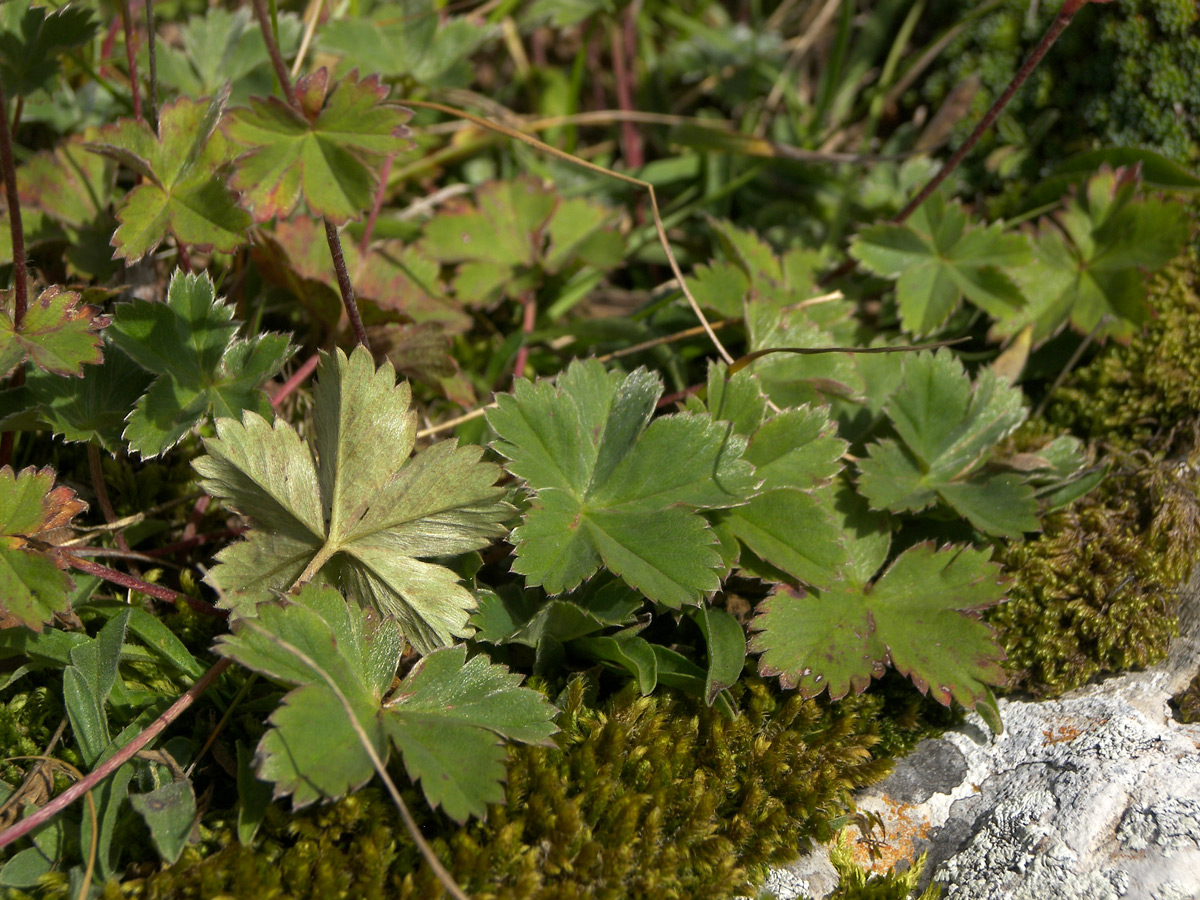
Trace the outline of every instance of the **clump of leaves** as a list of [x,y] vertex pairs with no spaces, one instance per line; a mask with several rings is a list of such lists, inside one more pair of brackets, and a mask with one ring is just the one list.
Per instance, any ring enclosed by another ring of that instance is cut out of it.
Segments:
[[423,654],[472,633],[466,621],[476,602],[451,569],[425,560],[477,550],[505,533],[504,523],[514,512],[496,483],[499,467],[480,461],[482,447],[456,447],[453,441],[435,444],[412,457],[417,421],[407,382],[398,384],[390,362],[377,369],[367,349],[358,347],[347,357],[341,350],[323,356],[314,393],[314,438],[310,447],[287,421],[271,421],[251,410],[236,419],[217,419],[217,436],[204,441],[208,454],[194,462],[204,490],[246,515],[253,524],[244,541],[225,548],[207,578],[222,593],[222,603],[240,616],[254,615],[256,604],[315,579],[343,587],[355,600],[399,619],[404,637]]

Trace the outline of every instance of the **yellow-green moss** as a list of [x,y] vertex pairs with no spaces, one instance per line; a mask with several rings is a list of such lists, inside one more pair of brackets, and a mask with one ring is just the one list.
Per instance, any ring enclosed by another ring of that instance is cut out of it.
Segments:
[[1188,577],[1200,546],[1200,505],[1195,497],[1200,481],[1192,470],[1174,463],[1127,456],[1098,489],[1067,509],[1053,513],[1044,520],[1041,537],[1009,546],[1001,556],[1012,579],[1007,602],[990,611],[988,620],[996,627],[1007,652],[1008,688],[1043,696],[1057,695],[1100,675],[1152,664],[1164,658],[1170,637],[1178,631],[1175,610],[1179,587]]
[[1127,346],[1110,346],[1074,374],[1055,394],[1047,410],[1047,420],[1058,427],[1070,429],[1098,442],[1127,450],[1151,450],[1162,454],[1172,451],[1178,443],[1194,439],[1192,427],[1200,410],[1200,268],[1195,255],[1185,254],[1152,278],[1148,298],[1155,317]]
[[1013,581],[1007,602],[989,612],[988,619],[997,628],[1008,653],[1009,689],[1045,696],[1056,695],[1099,676],[1161,661],[1178,626],[1175,611],[1179,587],[1187,580],[1200,552],[1200,475],[1193,460],[1181,456],[1194,453],[1200,403],[1200,266],[1189,252],[1154,277],[1148,296],[1156,318],[1127,345],[1109,345],[1070,377],[1053,397],[1044,419],[1029,422],[1023,439],[1052,436],[1067,428],[1090,443],[1113,470],[1098,488],[1068,508],[1046,516],[1040,537],[1004,548],[1000,554]]
[[[459,827],[428,811],[411,790],[408,797],[427,837],[466,892],[476,900],[576,898],[614,899],[730,898],[764,875],[766,865],[793,857],[812,839],[829,839],[832,820],[845,811],[852,790],[884,776],[891,762],[875,757],[883,699],[870,695],[833,704],[784,696],[763,681],[752,679],[735,689],[744,714],[732,721],[673,693],[641,698],[629,687],[598,708],[585,703],[583,680],[574,681],[565,695],[558,748],[513,747],[510,756],[506,804],[491,807],[488,820]],[[222,847],[203,858],[203,847],[189,849],[179,863],[159,873],[109,886],[106,896],[158,900],[210,897],[248,898],[436,898],[442,890],[423,864],[386,797],[370,787],[337,804],[296,814],[273,808],[254,847],[241,847],[226,825],[211,833],[206,847]]]

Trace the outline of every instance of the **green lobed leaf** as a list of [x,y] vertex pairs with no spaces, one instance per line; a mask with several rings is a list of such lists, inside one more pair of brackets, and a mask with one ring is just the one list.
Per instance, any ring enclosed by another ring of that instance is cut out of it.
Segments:
[[420,248],[436,260],[459,263],[453,285],[454,293],[460,302],[479,305],[493,302],[503,296],[514,298],[530,287],[537,287],[538,281],[531,277],[535,269],[544,274],[556,274],[584,265],[607,269],[620,262],[624,255],[624,242],[618,233],[607,227],[613,213],[604,207],[581,198],[562,199],[554,189],[528,176],[483,184],[476,191],[474,204],[464,202],[447,207],[426,225]]
[[248,150],[235,160],[231,186],[240,192],[257,222],[290,215],[302,198],[311,212],[341,225],[369,208],[378,178],[372,166],[384,157],[409,148],[405,123],[412,114],[398,105],[385,103],[387,88],[376,75],[360,80],[355,72],[340,81],[326,97],[328,72],[323,68],[298,80],[294,90],[304,106],[303,115],[276,97],[250,99],[249,106],[233,109],[222,124],[229,141]]
[[380,758],[386,760],[389,740],[399,748],[409,776],[420,783],[428,801],[459,821],[484,814],[486,803],[501,800],[505,753],[500,738],[542,743],[554,732],[553,709],[538,693],[519,687],[520,677],[478,655],[468,661],[462,646],[439,649],[420,660],[391,696],[387,698],[402,648],[400,633],[391,619],[380,620],[369,611],[349,607],[335,590],[308,585],[284,606],[267,605],[237,634],[220,637],[216,651],[295,689],[285,697],[257,751],[259,777],[276,783],[276,795],[290,795],[298,807],[325,797],[339,797],[368,781],[375,771],[349,715],[353,716]]
[[38,633],[55,614],[68,609],[68,594],[74,583],[61,569],[61,563],[30,541],[49,541],[49,532],[69,526],[72,519],[88,507],[67,486],[54,487],[54,471],[47,467],[39,470],[29,467],[16,474],[10,466],[0,467],[0,572],[0,626],[9,627],[18,623]]
[[[752,624],[751,651],[762,654],[758,669],[766,676],[778,675],[783,686],[797,689],[805,696],[815,696],[828,689],[831,699],[839,699],[852,689],[859,693],[891,664],[925,693],[931,690],[937,700],[947,706],[952,699],[971,709],[991,696],[987,686],[1004,683],[1004,674],[999,662],[1005,657],[989,626],[979,621],[978,611],[1001,601],[1003,592],[998,565],[988,561],[989,551],[960,547],[935,548],[931,543],[910,547],[873,583],[861,577],[872,563],[846,567],[843,579],[826,591],[807,592],[781,584],[761,606]],[[859,545],[870,556],[869,545]]]
[[919,335],[932,333],[948,319],[964,297],[994,317],[1010,316],[1025,303],[1020,291],[1004,270],[1028,263],[1030,256],[1029,240],[1022,234],[1005,234],[1002,222],[980,227],[968,227],[968,215],[959,203],[947,204],[942,195],[936,193],[926,200],[906,223],[877,225],[862,230],[851,243],[850,254],[874,273],[897,281],[897,297],[901,322],[906,331]]
[[48,11],[46,7],[17,3],[0,5],[0,82],[9,96],[27,97],[40,89],[51,89],[61,69],[60,58],[64,52],[86,44],[99,28],[91,10],[82,5],[67,6]]
[[83,364],[97,364],[102,360],[100,331],[110,322],[108,317],[100,315],[97,308],[79,303],[79,294],[53,286],[43,291],[37,299],[29,303],[20,326],[15,324],[14,291],[10,289],[0,296],[0,377],[6,376],[27,359],[41,370],[62,376],[83,376]]
[[494,449],[508,460],[508,470],[525,481],[535,496],[522,524],[512,534],[516,550],[515,570],[553,594],[574,589],[603,565],[650,599],[678,608],[718,588],[721,562],[712,532],[697,510],[725,508],[746,502],[757,486],[752,467],[740,458],[747,442],[707,415],[679,414],[650,421],[662,384],[644,369],[627,375],[608,373],[597,361],[573,362],[554,384],[519,380],[510,394],[497,396],[497,408],[488,412],[488,421],[499,437]]
[[157,135],[140,119],[124,119],[101,130],[97,139],[86,146],[120,162],[142,175],[144,180],[128,194],[116,212],[120,225],[111,239],[117,256],[133,263],[155,249],[170,234],[179,244],[230,252],[246,243],[246,232],[251,222],[250,216],[238,207],[224,182],[223,169],[231,154],[227,141],[216,129],[228,98],[228,87],[207,102],[181,98],[161,108]]
[[[232,12],[218,7],[208,7],[202,15],[193,15],[178,28],[179,47],[164,41],[157,42],[158,77],[160,86],[175,90],[185,96],[214,96],[229,82],[232,102],[243,103],[252,95],[268,96],[274,88],[274,78],[265,42],[249,8],[243,7]],[[276,39],[284,58],[291,58],[299,44],[303,25],[297,15],[280,10],[275,20],[277,24]]]
[[1000,323],[1004,334],[1014,334],[1032,323],[1034,340],[1041,343],[1068,322],[1080,332],[1127,339],[1152,315],[1146,300],[1146,273],[1158,270],[1180,253],[1188,238],[1189,229],[1184,206],[1155,199],[1136,200],[1138,182],[1135,172],[1102,171],[1075,193],[1055,220],[1045,219],[1039,224],[1033,261],[1017,274],[1031,302],[1024,313]]
[[320,30],[319,44],[324,51],[342,56],[352,65],[388,78],[406,78],[425,86],[463,86],[469,81],[472,68],[469,56],[494,33],[495,26],[463,17],[449,16],[430,0],[400,0],[376,9],[369,17],[359,16],[333,19]]
[[902,382],[883,407],[901,440],[887,438],[868,446],[867,455],[859,460],[859,488],[875,509],[920,512],[940,499],[986,534],[1015,537],[1038,529],[1037,506],[1032,487],[1017,475],[988,473],[981,469],[993,447],[1016,429],[1026,417],[1023,395],[989,369],[983,371],[973,385],[958,358],[944,348],[933,355],[925,351],[905,359]]
[[270,406],[259,387],[280,370],[292,351],[285,336],[270,333],[249,339],[236,338],[239,324],[233,320],[234,308],[216,299],[214,285],[207,274],[194,275],[176,272],[171,279],[165,304],[138,300],[117,306],[109,335],[113,342],[142,368],[158,376],[128,418],[124,436],[132,449],[145,457],[157,456],[174,446],[206,415],[237,416],[246,408],[270,414]]
[[358,347],[348,357],[340,351],[322,357],[314,393],[314,441],[309,447],[291,425],[278,419],[273,425],[250,410],[239,420],[218,418],[216,438],[204,441],[208,455],[193,462],[205,490],[247,516],[253,525],[245,540],[223,550],[207,578],[223,592],[223,602],[239,616],[252,615],[256,604],[315,577],[343,586],[356,600],[397,618],[411,644],[424,654],[471,632],[467,619],[476,602],[450,568],[424,560],[478,550],[506,532],[503,522],[514,512],[496,483],[500,467],[480,461],[482,448],[442,441],[409,458],[415,443],[416,417],[407,383],[398,384],[389,362],[377,369],[367,349]]
[[[838,528],[831,514],[826,491],[817,490],[840,472],[847,443],[838,437],[825,407],[804,407],[783,411],[765,420],[766,399],[761,392],[759,379],[744,369],[727,379],[724,364],[709,367],[707,406],[714,417],[729,417],[736,432],[750,437],[742,459],[752,464],[762,483],[759,492],[745,504],[713,515],[713,520],[761,560],[787,576],[822,587],[831,582],[845,559]],[[754,565],[751,559],[742,559],[743,568]],[[694,400],[688,408],[701,409],[700,402]]]

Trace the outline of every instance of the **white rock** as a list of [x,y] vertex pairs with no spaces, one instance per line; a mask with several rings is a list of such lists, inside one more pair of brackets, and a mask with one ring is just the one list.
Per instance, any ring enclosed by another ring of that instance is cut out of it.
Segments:
[[[922,743],[887,779],[859,796],[858,808],[879,813],[887,829],[878,870],[930,851],[926,875],[943,885],[943,898],[978,900],[1195,900],[1200,897],[1200,724],[1184,725],[1174,720],[1167,702],[1200,670],[1200,575],[1194,577],[1181,605],[1181,637],[1173,643],[1169,660],[1152,669],[1113,678],[1046,702],[1000,701],[1005,734],[994,738],[975,715],[957,730]],[[807,873],[824,874],[822,849],[774,874],[767,886],[781,899],[827,896],[833,885]]]

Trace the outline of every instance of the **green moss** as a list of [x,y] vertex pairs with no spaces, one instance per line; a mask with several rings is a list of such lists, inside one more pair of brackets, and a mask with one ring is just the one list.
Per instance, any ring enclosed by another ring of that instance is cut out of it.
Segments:
[[[459,827],[426,810],[413,791],[407,796],[428,838],[466,892],[476,900],[507,898],[729,898],[765,874],[766,865],[794,857],[812,839],[829,839],[832,820],[846,810],[851,790],[884,776],[891,763],[873,754],[884,701],[871,695],[831,704],[780,695],[764,681],[752,680],[736,689],[743,714],[733,722],[672,693],[643,698],[628,688],[598,708],[585,703],[583,682],[577,679],[564,695],[559,748],[515,747],[511,749],[506,804],[491,807],[487,821]],[[232,898],[440,898],[442,890],[420,859],[386,797],[371,787],[340,803],[292,816],[274,808],[255,847],[240,847],[226,826],[213,833],[208,845],[223,847],[205,858],[196,847],[168,870],[122,884],[123,896],[159,900],[220,896]]]
[[996,627],[1007,654],[1008,688],[1043,696],[1057,695],[1100,675],[1153,664],[1164,658],[1170,638],[1177,633],[1176,605],[1179,587],[1188,577],[1200,546],[1200,506],[1196,498],[1200,477],[1174,463],[1122,456],[1118,468],[1096,490],[1067,509],[1053,513],[1044,520],[1042,537],[1010,546],[1001,555],[1012,580],[1008,602],[991,610],[987,619]]
[[[1090,4],[1084,8],[1006,110],[1005,120],[1029,131],[1040,115],[1051,110],[1057,117],[1053,127],[1024,162],[1023,175],[1036,179],[1045,162],[1098,146],[1145,146],[1187,164],[1200,159],[1200,81],[1194,75],[1200,68],[1200,13],[1194,0],[1119,0],[1110,4]],[[953,88],[971,76],[978,75],[981,86],[956,133],[957,140],[965,136],[1008,82],[1059,10],[1062,0],[1004,0],[951,41],[921,89],[920,99],[938,109]],[[940,0],[927,20],[929,41],[941,29],[957,23],[966,8],[979,7],[985,0]],[[976,158],[981,160],[997,139],[988,136]]]
[[1191,429],[1200,408],[1200,267],[1191,254],[1178,259],[1151,279],[1148,300],[1155,315],[1144,331],[1125,346],[1113,345],[1071,376],[1070,381],[1057,391],[1047,409],[1047,419],[1053,424],[1125,451],[1150,449],[1158,453],[1170,453],[1177,443],[1193,441]]
[[1165,657],[1168,643],[1177,630],[1176,607],[1179,587],[1188,579],[1200,551],[1200,475],[1192,463],[1173,458],[1176,453],[1194,451],[1200,405],[1200,271],[1194,255],[1185,255],[1153,278],[1148,296],[1155,318],[1127,345],[1109,344],[1057,390],[1043,419],[1030,422],[1015,442],[1054,435],[1067,428],[1093,445],[1112,471],[1100,487],[1068,508],[1046,516],[1041,537],[1006,547],[1000,553],[1013,581],[1008,602],[989,612],[988,619],[999,631],[1008,654],[1009,688],[1043,696],[1056,695],[1100,675],[1152,664]]

